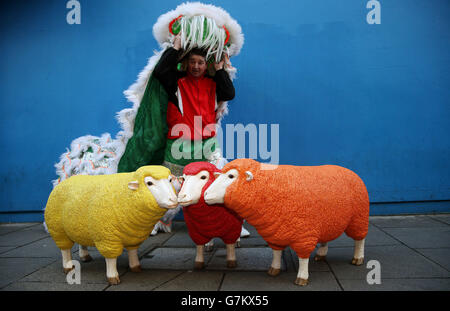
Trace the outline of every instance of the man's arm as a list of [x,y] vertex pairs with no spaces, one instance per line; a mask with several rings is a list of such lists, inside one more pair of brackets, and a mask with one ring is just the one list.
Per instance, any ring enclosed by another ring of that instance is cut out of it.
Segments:
[[163,54],[160,59],[158,63],[155,67],[153,71],[154,76],[157,78],[164,87],[169,96],[169,100],[175,103],[176,102],[176,98],[175,94],[177,90],[177,82],[179,77],[179,73],[177,69],[178,60],[179,54],[181,47],[181,36],[177,35],[174,40],[173,47],[168,48]]
[[154,76],[157,78],[164,87],[169,96],[174,95],[177,89],[178,72],[176,66],[177,66],[178,58],[179,51],[170,46],[163,54],[160,59],[158,63],[155,67],[153,71]]
[[217,70],[213,80],[216,82],[216,89],[217,101],[227,101],[232,100],[235,96],[235,89],[233,84],[228,74],[224,69]]
[[232,100],[235,96],[235,91],[234,86],[227,72],[224,70],[225,62],[228,64],[229,62],[228,54],[224,54],[224,59],[218,63],[215,63],[214,66],[216,70],[216,73],[214,77],[214,81],[216,82],[216,89],[217,101],[227,101]]

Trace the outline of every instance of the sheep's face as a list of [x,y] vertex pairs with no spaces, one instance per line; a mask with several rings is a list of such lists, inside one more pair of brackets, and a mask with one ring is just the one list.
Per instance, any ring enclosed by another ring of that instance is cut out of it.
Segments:
[[202,195],[202,190],[210,178],[210,174],[207,170],[203,170],[195,175],[188,175],[184,174],[183,177],[184,181],[182,185],[181,189],[178,195],[178,202],[183,206],[187,206],[198,203]]
[[[144,179],[144,183],[151,193],[159,206],[163,208],[170,209],[176,208],[178,204],[177,201],[177,197],[175,193],[175,190],[173,186],[167,178],[157,179],[147,175]],[[133,181],[128,184],[128,187],[132,190],[138,190],[139,186],[139,181]]]
[[[228,187],[239,179],[239,173],[237,169],[231,169],[226,172],[218,175],[215,180],[208,188],[205,192],[204,195],[205,202],[210,205],[215,204],[223,204],[224,202],[225,194]],[[247,180],[249,180],[249,174],[252,176],[250,172],[246,172]]]

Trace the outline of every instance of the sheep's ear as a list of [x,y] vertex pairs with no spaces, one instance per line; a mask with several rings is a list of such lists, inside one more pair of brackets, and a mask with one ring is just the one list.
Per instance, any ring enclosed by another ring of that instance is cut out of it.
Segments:
[[132,190],[137,190],[139,187],[139,182],[137,181],[132,181],[128,183],[128,188]]
[[253,175],[250,171],[246,171],[245,173],[247,177],[246,180],[249,181],[253,180]]
[[219,177],[222,173],[218,172],[215,172],[213,173],[215,178]]

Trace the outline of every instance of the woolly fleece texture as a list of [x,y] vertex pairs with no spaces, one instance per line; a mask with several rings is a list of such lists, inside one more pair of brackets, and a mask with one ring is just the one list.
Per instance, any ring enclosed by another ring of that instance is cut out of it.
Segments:
[[[150,176],[156,179],[168,178],[170,172],[167,168],[160,166],[145,166],[140,168],[136,172],[94,176],[82,175],[73,176],[57,185],[50,194],[45,211],[45,220],[50,234],[59,248],[63,250],[72,248],[74,242],[84,246],[95,246],[105,258],[116,258],[122,253],[124,247],[129,250],[136,249],[149,235],[155,224],[165,213],[166,209],[159,207],[155,199],[143,181],[145,177]],[[139,188],[135,190],[128,189],[128,183],[135,180],[139,181]]]
[[230,244],[235,243],[240,236],[243,220],[232,211],[220,204],[216,205],[207,205],[204,200],[203,196],[205,191],[215,179],[214,172],[221,172],[214,165],[207,162],[195,162],[185,166],[183,173],[187,175],[195,175],[204,170],[208,171],[210,175],[208,182],[204,185],[199,202],[183,208],[183,212],[189,235],[196,245],[201,245],[205,244],[215,237],[221,238],[225,244]]
[[[369,215],[369,197],[363,181],[353,172],[345,168],[331,165],[317,166],[293,166],[287,165],[269,166],[250,159],[238,159],[229,163],[221,170],[226,173],[230,169],[237,169],[239,173],[239,178],[227,188],[224,199],[225,206],[233,210],[255,227],[258,232],[274,250],[281,250],[290,245],[300,258],[308,258],[318,243],[323,243],[336,239],[344,232],[350,237],[356,240],[363,240],[367,234]],[[250,171],[254,177],[251,181],[246,181],[245,171]],[[270,169],[261,169],[265,167]]]

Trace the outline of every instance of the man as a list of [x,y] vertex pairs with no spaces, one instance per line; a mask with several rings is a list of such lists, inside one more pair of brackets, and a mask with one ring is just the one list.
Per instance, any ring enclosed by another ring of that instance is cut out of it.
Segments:
[[215,128],[217,102],[230,100],[234,98],[235,92],[232,82],[224,68],[228,62],[228,58],[225,53],[225,58],[218,63],[214,63],[215,75],[211,76],[207,73],[208,65],[205,57],[206,53],[199,49],[193,49],[185,58],[183,62],[186,71],[179,71],[177,67],[181,51],[181,38],[178,34],[174,40],[173,48],[168,48],[162,56],[153,73],[163,86],[168,94],[167,123],[169,129],[164,161],[164,165],[168,166],[175,175],[181,175],[183,167],[189,163],[199,161],[209,161],[209,155],[202,151],[206,149],[212,152],[216,149],[217,142]]
[[[228,101],[234,99],[235,91],[232,81],[224,69],[229,63],[228,54],[218,63],[214,63],[214,76],[208,75],[208,63],[205,57],[206,52],[199,49],[193,49],[185,57],[182,63],[182,67],[185,71],[178,71],[179,57],[181,53],[181,38],[178,34],[174,40],[173,48],[168,48],[161,57],[153,72],[154,76],[159,80],[168,94],[167,121],[169,130],[163,165],[169,168],[174,175],[181,176],[184,166],[192,162],[203,161],[209,161],[209,154],[203,150],[214,152],[217,144],[215,128],[217,102]],[[179,208],[168,211],[155,228],[152,234],[156,234],[158,230],[166,231],[170,226],[170,222],[177,212]],[[249,236],[249,232],[242,226],[242,237]],[[212,241],[206,244],[206,251],[212,250]],[[180,153],[185,155],[179,158]]]

